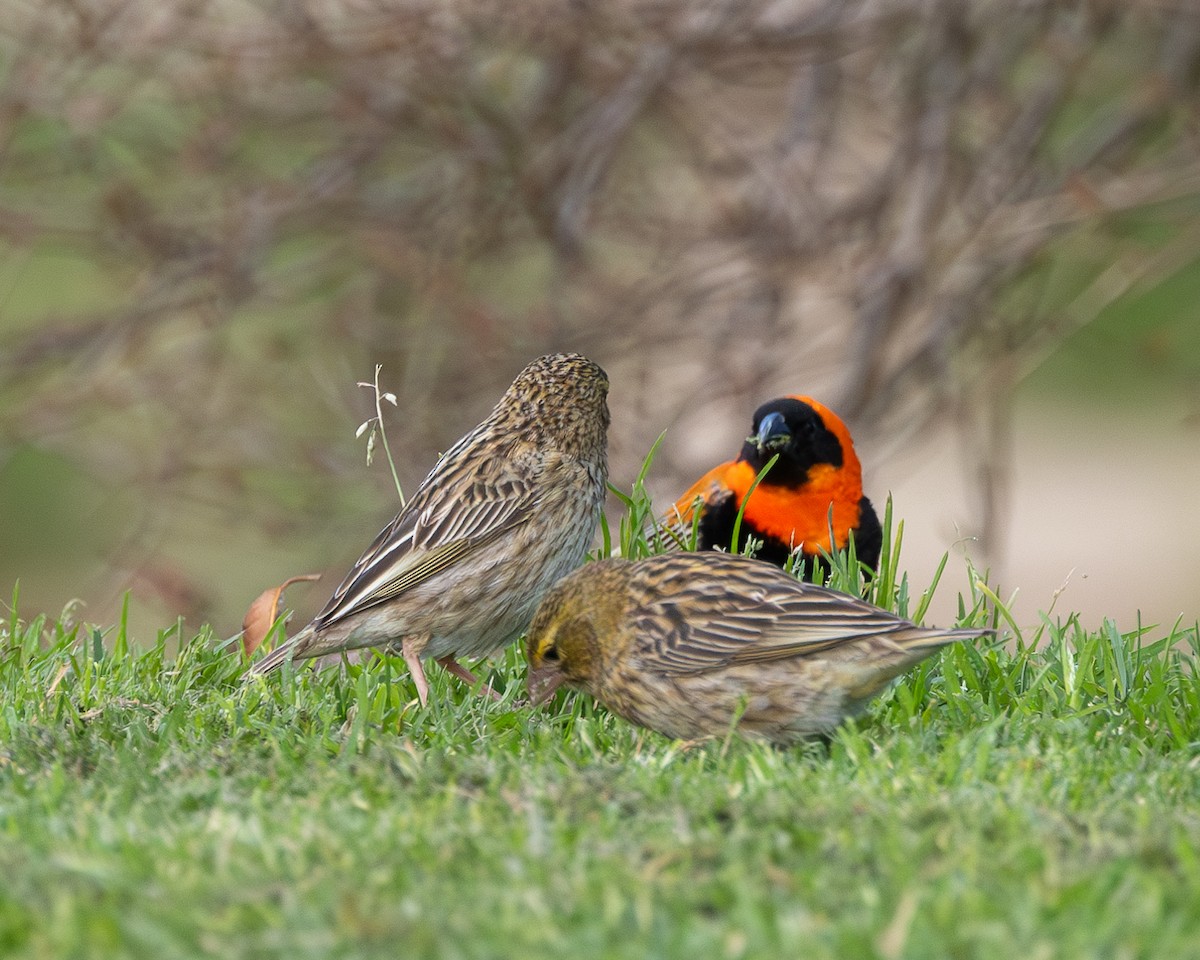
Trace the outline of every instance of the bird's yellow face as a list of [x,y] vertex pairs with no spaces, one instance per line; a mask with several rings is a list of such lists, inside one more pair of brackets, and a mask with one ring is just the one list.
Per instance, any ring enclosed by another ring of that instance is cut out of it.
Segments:
[[576,614],[569,594],[565,597],[548,597],[532,623],[527,640],[527,655],[529,663],[527,685],[532,703],[539,704],[549,699],[562,683],[585,686],[593,675],[598,651],[597,635],[593,625],[586,615]]
[[618,629],[628,600],[625,578],[631,565],[627,560],[612,558],[589,563],[560,581],[545,595],[527,634],[526,649],[529,666],[527,684],[533,704],[545,702],[563,682],[596,694],[596,685],[606,675],[608,665],[620,654],[621,640]]

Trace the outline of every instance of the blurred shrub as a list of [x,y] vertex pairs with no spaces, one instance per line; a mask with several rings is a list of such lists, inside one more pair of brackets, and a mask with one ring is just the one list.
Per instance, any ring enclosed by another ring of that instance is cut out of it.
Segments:
[[[66,455],[105,483],[139,491],[145,518],[128,526],[137,544],[183,509],[280,533],[312,530],[352,511],[379,513],[340,485],[355,449],[329,440],[362,420],[352,385],[379,361],[400,402],[405,479],[419,479],[436,451],[470,425],[530,355],[565,346],[595,355],[614,376],[614,476],[626,476],[662,428],[675,427],[658,467],[688,475],[714,455],[702,436],[769,394],[802,389],[829,397],[859,432],[905,443],[934,416],[953,413],[973,440],[979,476],[1001,475],[1007,395],[1048,348],[1129,290],[1157,282],[1196,258],[1200,12],[1190,1],[1072,2],[1057,0],[773,0],[466,3],[452,0],[60,0],[4,6],[0,55],[0,457],[23,443]],[[985,530],[994,519],[994,489],[984,483]]]

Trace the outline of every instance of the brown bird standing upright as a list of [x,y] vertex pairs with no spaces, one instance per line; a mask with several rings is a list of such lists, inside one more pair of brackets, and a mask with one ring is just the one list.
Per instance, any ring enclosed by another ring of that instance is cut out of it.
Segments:
[[582,562],[597,525],[605,494],[607,476],[608,378],[597,364],[578,354],[555,354],[533,361],[518,375],[489,416],[444,454],[407,504],[361,556],[323,610],[305,628],[255,665],[254,673],[270,672],[288,660],[398,642],[424,705],[429,689],[420,660],[431,658],[471,684],[476,680],[455,658],[488,656],[514,640],[527,626],[544,591]]
[[[769,401],[755,411],[749,436],[736,460],[725,462],[709,471],[679,498],[662,522],[677,541],[690,537],[691,525],[697,521],[698,549],[720,549],[741,553],[749,536],[763,543],[755,556],[782,567],[797,550],[810,571],[824,568],[820,552],[844,551],[853,533],[857,558],[873,572],[877,567],[883,535],[871,501],[863,494],[861,469],[848,428],[834,412],[808,396],[790,396]],[[735,520],[758,474],[777,453],[778,458],[745,503],[737,545],[732,544]]]
[[757,560],[715,552],[675,552],[636,561],[612,559],[587,564],[555,585],[546,595],[527,634],[528,686],[533,703],[545,701],[562,682],[582,688],[626,720],[677,739],[726,735],[734,723],[743,734],[785,744],[809,736],[827,734],[847,716],[854,715],[892,679],[945,644],[985,635],[985,629],[924,629],[860,599],[803,581],[774,566]]

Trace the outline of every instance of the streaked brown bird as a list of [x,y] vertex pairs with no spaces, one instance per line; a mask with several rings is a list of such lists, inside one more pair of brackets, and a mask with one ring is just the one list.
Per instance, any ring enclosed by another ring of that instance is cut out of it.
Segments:
[[428,701],[428,686],[421,660],[432,658],[455,675],[473,684],[477,679],[455,659],[487,657],[516,639],[526,629],[541,597],[554,582],[581,564],[596,528],[605,494],[607,476],[608,378],[597,364],[578,354],[554,354],[531,362],[516,378],[488,417],[444,454],[403,509],[376,538],[312,622],[252,667],[255,674],[271,671],[290,659],[312,658],[346,650],[399,643],[423,705]]
[[[827,572],[821,553],[844,550],[853,535],[857,557],[872,573],[877,567],[883,535],[875,510],[862,489],[862,469],[849,431],[837,414],[809,396],[788,396],[766,402],[754,412],[750,433],[736,459],[720,464],[704,475],[678,499],[662,522],[675,541],[690,539],[692,522],[697,523],[697,548],[742,552],[749,536],[762,543],[755,556],[782,567],[793,553],[806,562],[807,571]],[[778,458],[751,493],[757,476],[777,454]],[[732,542],[739,510],[742,514],[736,546]]]
[[856,714],[891,680],[945,644],[984,636],[988,631],[972,629],[925,629],[853,596],[805,582],[766,562],[716,552],[664,554],[637,561],[612,559],[589,563],[558,583],[546,594],[527,636],[528,686],[533,703],[545,702],[562,683],[583,689],[626,720],[681,740],[726,735],[735,724],[742,734],[783,744],[832,731],[845,717]]

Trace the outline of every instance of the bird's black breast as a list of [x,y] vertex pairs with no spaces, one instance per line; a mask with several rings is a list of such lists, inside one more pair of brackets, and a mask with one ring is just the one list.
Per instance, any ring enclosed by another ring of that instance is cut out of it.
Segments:
[[[743,514],[736,546],[732,545],[733,530],[740,504],[731,492],[707,504],[698,526],[698,549],[720,549],[741,554],[749,537],[762,543],[755,555],[759,559],[783,567],[793,552],[793,544],[758,529],[750,518]],[[859,501],[860,513],[859,524],[853,531],[857,558],[873,572],[877,569],[882,543],[882,529],[874,508],[866,496]],[[821,583],[828,579],[829,568],[819,554],[805,554],[806,579]]]
[[736,546],[732,545],[733,531],[740,505],[737,497],[730,493],[708,504],[703,512],[698,528],[698,549],[719,549],[741,554],[748,539],[752,538],[762,543],[755,555],[761,559],[781,567],[785,564],[792,551],[792,545],[758,529],[749,518],[743,515]]

